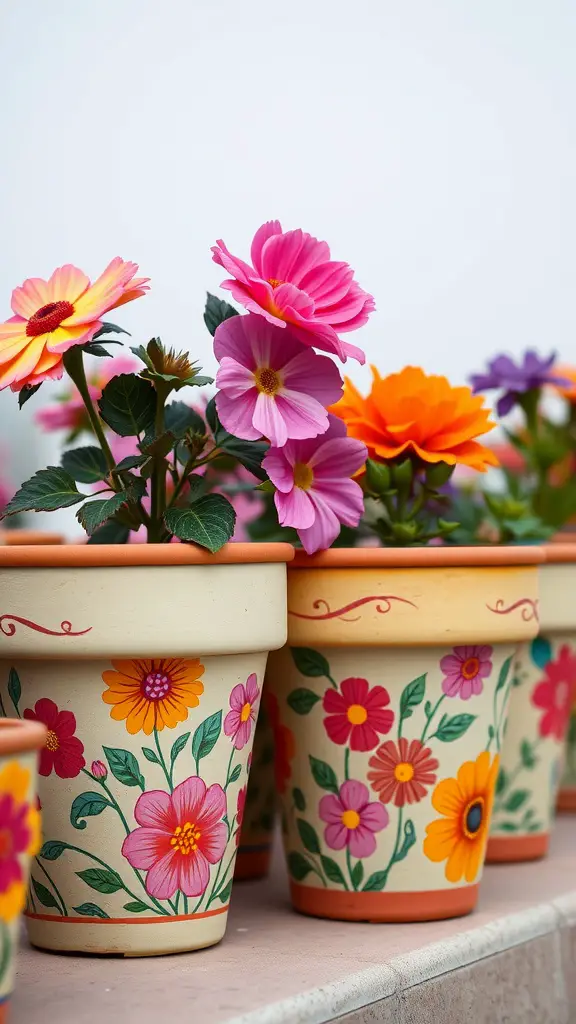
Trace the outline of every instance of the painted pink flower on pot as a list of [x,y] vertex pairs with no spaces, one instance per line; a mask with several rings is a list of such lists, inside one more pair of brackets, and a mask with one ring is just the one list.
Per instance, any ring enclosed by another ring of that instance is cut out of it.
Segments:
[[60,710],[51,698],[42,698],[36,702],[34,709],[26,708],[22,714],[25,719],[40,722],[46,726],[48,732],[45,746],[40,753],[39,774],[46,777],[54,771],[60,778],[66,779],[78,776],[86,763],[84,756],[84,744],[75,736],[76,726],[76,717],[71,711]]
[[260,692],[258,687],[256,674],[252,673],[248,678],[245,684],[239,684],[233,688],[229,698],[230,710],[224,719],[224,733],[231,738],[234,745],[238,750],[242,749],[248,742],[252,733],[252,729],[257,717]]
[[359,859],[371,856],[376,848],[375,834],[385,828],[389,822],[389,813],[380,802],[370,802],[369,790],[363,783],[353,780],[348,780],[340,787],[338,795],[332,794],[322,797],[319,804],[319,817],[328,824],[324,831],[324,837],[327,844],[332,850],[341,850],[348,847],[352,856]]
[[140,827],[135,830],[123,841],[122,852],[133,868],[147,872],[146,889],[150,895],[162,900],[171,899],[179,889],[187,896],[199,896],[206,890],[210,876],[210,867],[221,860],[227,844],[227,829],[222,819],[226,813],[226,799],[222,786],[215,784],[207,788],[202,778],[192,777],[175,787],[172,794],[157,790],[143,793],[135,804],[134,815]]
[[341,682],[339,691],[332,688],[326,690],[323,699],[323,708],[327,715],[324,719],[324,724],[327,734],[333,742],[341,745],[349,743],[351,751],[368,751],[376,747],[379,741],[379,734],[385,734],[389,732],[394,721],[394,712],[389,708],[390,696],[386,688],[378,685],[370,688],[368,681],[362,678],[348,678]]
[[463,700],[468,700],[471,696],[481,694],[483,687],[483,680],[488,678],[492,671],[492,662],[493,648],[489,645],[471,645],[467,646],[455,646],[452,653],[443,657],[440,662],[440,667],[445,676],[442,685],[443,692],[450,697],[458,697]]

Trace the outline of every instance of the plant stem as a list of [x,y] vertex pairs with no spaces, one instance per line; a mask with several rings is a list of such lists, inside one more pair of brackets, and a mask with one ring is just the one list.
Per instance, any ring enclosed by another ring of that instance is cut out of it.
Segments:
[[3,701],[1,695],[0,696],[0,707],[1,713],[3,718],[7,718],[7,716]]
[[[99,857],[87,851],[72,845],[66,843],[66,848],[85,856],[92,860],[108,871],[112,871],[109,865]],[[135,894],[128,888],[126,884],[122,880],[122,886],[125,892],[137,902],[143,902],[140,897]],[[167,917],[171,916],[165,909],[161,907],[157,910],[152,907],[146,907],[153,912]],[[149,897],[155,902],[154,897]]]
[[52,887],[61,904],[62,909],[60,912],[62,917],[68,917],[67,907],[59,890],[48,872],[41,863],[38,857],[35,858],[36,863],[47,879]]
[[437,711],[440,705],[445,698],[446,694],[442,694],[436,704],[433,708],[428,718],[423,730],[421,737],[421,743],[424,743],[429,726]]
[[[64,365],[66,370],[79,392],[83,401],[94,432],[97,438],[111,474],[115,466],[115,460],[105,435],[102,423],[96,411],[89,392],[83,361],[83,351],[81,346],[73,346],[64,356]],[[114,490],[118,489],[112,476],[112,486]]]
[[173,791],[173,787],[170,776],[168,772],[162,752],[160,747],[158,733],[156,726],[154,728],[154,736],[156,748],[158,755],[159,760],[166,779],[167,784],[169,788],[170,793],[174,792]]
[[[164,456],[154,456],[154,466],[151,479],[151,521],[148,527],[148,543],[161,541],[163,533],[163,515],[166,508],[166,462]],[[164,406],[166,395],[162,390],[158,390],[156,400],[155,435],[158,439],[164,431]]]
[[[351,890],[356,891],[356,886],[353,880],[353,869],[351,861],[351,856],[349,848],[347,844],[346,849],[346,860],[350,881]],[[348,892],[348,886],[344,879],[344,887]]]
[[236,749],[232,744],[232,750],[229,761],[227,771],[226,777],[226,781],[224,787],[225,793],[231,781],[230,774],[230,770],[232,766],[232,763]]
[[344,772],[345,780],[348,781],[349,779],[349,765],[350,749],[346,746],[344,754]]

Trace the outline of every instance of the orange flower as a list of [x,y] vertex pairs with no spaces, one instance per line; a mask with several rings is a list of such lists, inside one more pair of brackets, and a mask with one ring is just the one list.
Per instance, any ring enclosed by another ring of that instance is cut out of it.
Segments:
[[370,394],[364,399],[349,379],[345,380],[343,398],[330,410],[345,422],[349,435],[367,444],[371,458],[382,461],[414,454],[426,463],[444,462],[450,465],[462,464],[483,472],[491,465],[498,466],[498,459],[491,450],[477,442],[475,438],[490,431],[495,424],[490,420],[490,411],[483,406],[483,396],[473,396],[469,387],[453,387],[445,377],[425,374],[422,369],[408,366],[398,373],[382,378],[376,368],[372,366],[373,382]]
[[108,688],[101,696],[106,704],[113,705],[110,716],[117,721],[126,721],[127,732],[133,735],[142,731],[148,736],[156,729],[160,732],[164,727],[173,728],[188,718],[188,708],[198,707],[200,695],[204,692],[204,684],[198,680],[204,674],[204,667],[198,660],[168,659],[121,661],[112,661],[114,671],[105,671],[102,677]]
[[555,385],[555,389],[570,402],[576,404],[576,367],[558,366],[554,371],[557,376],[570,382],[569,384],[563,385]]

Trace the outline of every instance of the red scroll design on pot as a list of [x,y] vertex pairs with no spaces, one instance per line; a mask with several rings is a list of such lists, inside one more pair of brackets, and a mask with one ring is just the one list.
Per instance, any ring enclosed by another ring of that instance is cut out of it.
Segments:
[[522,609],[521,613],[521,617],[524,622],[529,622],[534,620],[539,621],[538,604],[537,600],[528,598],[523,598],[506,607],[503,599],[498,599],[493,607],[486,603],[487,610],[499,615],[507,615],[520,608]]
[[17,628],[17,624],[21,625],[40,633],[51,636],[81,636],[91,631],[92,627],[79,631],[73,631],[71,622],[67,620],[63,620],[60,624],[59,630],[53,630],[43,626],[28,619],[17,615],[7,613],[0,616],[0,630],[5,636],[10,637],[16,633]]
[[392,595],[375,595],[361,598],[333,611],[325,599],[318,599],[314,601],[312,606],[317,614],[307,614],[289,610],[288,614],[300,619],[319,621],[332,619],[336,618],[344,622],[358,622],[361,616],[344,617],[351,611],[376,601],[376,610],[378,614],[386,614],[392,610],[392,602],[399,602],[417,609],[417,605],[406,599]]

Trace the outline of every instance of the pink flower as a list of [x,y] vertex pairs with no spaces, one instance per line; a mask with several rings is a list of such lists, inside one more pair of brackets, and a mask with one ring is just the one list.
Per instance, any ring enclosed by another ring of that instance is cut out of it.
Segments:
[[478,695],[482,692],[484,679],[490,676],[492,669],[491,659],[494,649],[488,645],[474,645],[472,646],[457,646],[453,648],[452,654],[444,656],[440,662],[440,668],[445,677],[442,684],[443,692],[450,697],[459,697],[463,700],[467,700],[474,694]]
[[319,817],[328,824],[323,834],[327,845],[334,850],[343,850],[347,845],[353,857],[362,858],[371,856],[376,848],[376,840],[374,834],[384,829],[389,824],[389,813],[380,802],[369,803],[369,790],[363,783],[353,780],[348,780],[340,787],[339,795],[331,794],[323,796],[319,804]]
[[576,654],[568,644],[563,644],[559,650],[557,659],[549,661],[544,667],[544,679],[538,682],[531,695],[531,703],[544,712],[540,719],[538,728],[541,738],[552,737],[559,742],[563,741],[567,729],[576,689]]
[[282,448],[270,448],[262,463],[264,469],[277,490],[274,498],[280,525],[295,527],[308,555],[330,546],[340,532],[340,524],[357,527],[364,510],[362,490],[350,477],[360,469],[366,461],[367,449],[362,442],[346,437],[346,427],[340,419],[329,414],[329,429],[320,438],[302,441],[290,441]]
[[105,780],[108,774],[108,770],[106,766],[103,762],[99,760],[94,760],[91,765],[91,772],[94,778],[101,780]]
[[285,328],[287,321],[297,328],[304,344],[336,354],[344,362],[349,355],[363,364],[365,357],[362,350],[340,340],[338,334],[354,330],[366,323],[375,306],[373,297],[363,290],[353,278],[354,273],[347,263],[331,261],[329,246],[300,229],[283,232],[279,221],[269,221],[259,228],[253,240],[251,250],[252,266],[233,256],[221,239],[212,249],[213,260],[225,268],[232,277],[221,284],[251,312],[262,315],[272,324]]
[[246,745],[250,738],[253,723],[257,716],[257,705],[260,694],[256,674],[252,672],[245,683],[236,685],[231,692],[229,702],[231,709],[226,716],[224,722],[224,733],[231,738],[235,747],[240,750]]
[[237,798],[236,833],[236,845],[238,845],[240,841],[240,836],[245,810],[247,791],[247,786],[244,786],[239,790]]
[[158,790],[143,792],[135,805],[134,816],[140,826],[127,836],[122,847],[122,852],[134,869],[147,871],[146,889],[150,895],[163,900],[171,899],[179,889],[187,896],[198,896],[204,892],[209,882],[210,866],[218,863],[223,856],[227,840],[227,828],[221,820],[226,812],[226,798],[221,785],[213,784],[208,789],[202,779],[194,776],[176,786],[172,794]]
[[323,699],[323,709],[328,715],[323,721],[328,736],[334,743],[342,745],[348,744],[353,751],[369,751],[376,747],[379,741],[378,733],[385,734],[389,732],[394,722],[394,713],[388,706],[390,702],[390,695],[385,687],[378,685],[370,688],[367,679],[351,677],[342,681],[338,691],[331,687],[326,690]]
[[342,396],[342,382],[336,366],[328,357],[318,355],[300,341],[291,327],[284,331],[253,314],[229,318],[217,328],[214,340],[214,353],[220,365],[215,384],[220,389],[216,399],[219,417],[224,427],[235,436],[249,440],[256,440],[264,436],[276,447],[282,447],[289,438],[300,439],[314,437],[325,432],[328,426],[328,414],[325,407],[337,401]]

